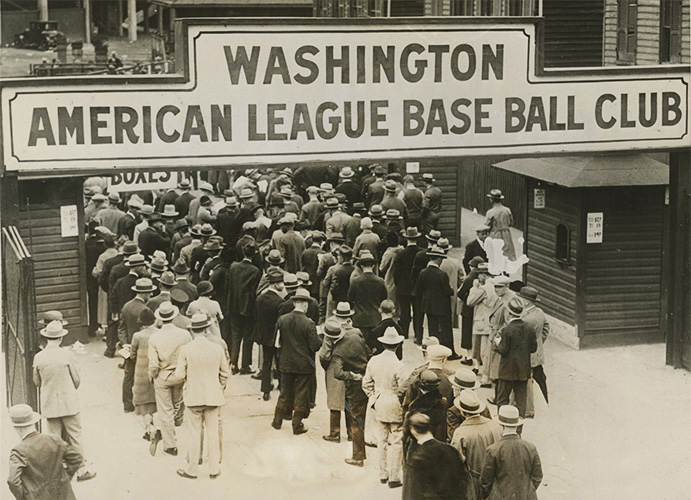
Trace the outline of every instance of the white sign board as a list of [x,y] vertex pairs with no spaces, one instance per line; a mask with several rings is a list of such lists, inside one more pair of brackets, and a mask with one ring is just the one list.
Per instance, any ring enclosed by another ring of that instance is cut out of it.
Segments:
[[604,217],[603,212],[593,212],[587,214],[587,236],[586,241],[588,244],[593,243],[603,243],[603,231],[604,223],[603,221]]
[[178,183],[178,175],[176,172],[154,171],[139,171],[135,172],[130,172],[118,173],[108,178],[108,191],[127,192],[136,191],[159,190],[165,190],[176,187]]
[[546,205],[545,193],[545,189],[539,188],[534,188],[534,209],[544,209]]
[[406,162],[406,173],[409,174],[415,174],[420,172],[420,163],[418,162]]
[[484,25],[485,20],[423,19],[401,23],[339,20],[336,25],[308,19],[286,25],[262,20],[183,20],[185,76],[80,77],[76,79],[36,79],[4,82],[1,95],[3,160],[6,169],[27,172],[105,168],[155,168],[178,166],[272,164],[309,161],[372,161],[435,156],[539,154],[688,147],[689,70],[681,66],[649,68],[594,68],[564,71],[542,71],[537,65],[536,26],[529,20],[496,18]]
[[61,237],[71,237],[79,235],[78,224],[78,211],[76,205],[60,206],[61,218]]

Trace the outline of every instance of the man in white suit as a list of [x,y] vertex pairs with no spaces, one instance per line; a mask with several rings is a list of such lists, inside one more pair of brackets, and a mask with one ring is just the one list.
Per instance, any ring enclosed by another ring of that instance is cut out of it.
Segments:
[[186,408],[185,422],[193,439],[187,452],[185,469],[177,469],[177,475],[196,480],[202,444],[197,440],[202,436],[202,426],[206,431],[208,442],[208,451],[209,473],[212,480],[220,476],[220,441],[219,432],[220,406],[225,404],[224,392],[230,369],[223,349],[219,344],[209,341],[205,334],[211,323],[206,314],[199,313],[192,316],[189,328],[193,336],[193,341],[183,346],[180,350],[175,374],[177,378],[184,380],[183,399]]

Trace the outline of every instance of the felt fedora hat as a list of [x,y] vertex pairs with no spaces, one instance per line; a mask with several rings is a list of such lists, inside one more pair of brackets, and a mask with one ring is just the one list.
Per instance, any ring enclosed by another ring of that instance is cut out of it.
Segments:
[[386,180],[384,184],[383,189],[388,192],[395,192],[397,188],[397,184],[394,180],[388,179],[390,180]]
[[339,207],[339,202],[337,198],[335,197],[331,197],[326,200],[324,207],[327,209],[334,209]]
[[524,308],[522,302],[518,298],[514,297],[508,303],[507,308],[510,315],[515,317],[519,317],[522,315]]
[[450,379],[451,385],[461,388],[468,389],[472,389],[477,387],[477,376],[471,369],[467,368],[459,368]]
[[169,218],[172,217],[176,217],[180,214],[179,213],[175,208],[175,204],[167,204],[164,206],[164,210],[159,214],[163,217]]
[[238,197],[241,199],[249,199],[253,197],[254,193],[252,189],[250,188],[243,188],[240,193]]
[[153,285],[152,280],[148,278],[140,278],[136,280],[135,285],[130,288],[137,293],[146,293],[156,291],[157,287]]
[[152,259],[148,266],[151,270],[159,273],[163,273],[167,270],[169,262],[164,258],[159,258],[157,257]]
[[291,273],[286,273],[283,278],[284,284],[284,286],[288,289],[293,289],[298,287],[299,283],[296,275]]
[[480,256],[476,256],[469,260],[469,267],[473,267],[477,268],[479,264],[483,263],[486,261]]
[[178,183],[178,188],[181,189],[186,190],[191,189],[191,184],[189,179],[185,178]]
[[300,286],[310,286],[313,284],[310,278],[309,273],[302,271],[296,272],[296,276],[298,280]]
[[500,189],[491,189],[489,193],[485,196],[493,200],[503,200],[505,197]]
[[216,234],[217,232],[210,224],[206,223],[201,226],[199,233],[202,236],[212,236]]
[[175,230],[181,230],[189,227],[189,223],[186,218],[182,218],[175,221]]
[[60,311],[54,310],[50,310],[42,313],[42,318],[37,321],[39,325],[45,326],[54,321],[59,321],[64,326],[69,323],[63,319],[63,315]]
[[172,268],[172,271],[176,273],[177,274],[185,274],[189,272],[189,268],[184,259],[178,259],[175,263]]
[[357,259],[357,260],[360,265],[372,264],[376,264],[376,260],[372,253],[368,250],[363,250]]
[[196,286],[197,288],[197,292],[199,296],[205,296],[210,294],[214,291],[214,287],[212,283],[210,281],[204,280],[199,282]]
[[111,191],[108,195],[108,200],[111,202],[115,203],[119,203],[121,202],[121,198],[118,192],[116,191]]
[[235,208],[238,206],[238,202],[236,197],[234,196],[229,196],[225,198],[225,205],[230,208]]
[[338,317],[350,317],[354,315],[354,311],[351,308],[350,304],[347,302],[339,302],[336,307],[336,308],[333,312],[334,315]]
[[279,269],[273,268],[274,269],[269,269],[267,272],[267,279],[269,283],[280,283],[284,281],[284,276],[283,272]]
[[135,267],[147,265],[145,255],[137,253],[130,256],[128,260],[124,263],[125,267]]
[[339,173],[339,177],[344,178],[352,178],[355,174],[351,167],[347,166],[346,165]]
[[323,330],[325,335],[326,336],[332,339],[339,339],[341,338],[346,334],[340,322],[334,318],[330,318],[325,321]]
[[33,410],[31,406],[27,404],[18,404],[9,408],[8,411],[9,416],[14,427],[26,427],[35,424],[41,420],[41,415]]
[[434,242],[438,241],[441,237],[442,236],[440,231],[433,229],[429,231],[429,232],[426,236],[426,238],[430,241]]
[[529,286],[525,286],[520,289],[519,295],[523,298],[531,301],[534,302],[537,300],[538,296],[538,290],[533,287]]
[[383,217],[384,219],[389,220],[403,220],[403,217],[398,209],[388,209]]
[[319,190],[323,192],[329,192],[333,190],[333,184],[326,182],[325,183],[321,183],[319,187]]
[[294,293],[296,294],[292,297],[294,301],[298,301],[309,302],[311,298],[311,296],[307,290],[300,288]]
[[386,328],[383,335],[376,339],[381,343],[387,345],[397,345],[404,341],[406,338],[399,334],[395,327],[390,326]]
[[50,339],[58,339],[63,337],[69,333],[64,327],[61,321],[56,320],[50,322],[46,327],[40,330],[40,334],[44,337]]
[[433,245],[428,251],[427,249],[426,255],[432,258],[446,258],[447,256],[443,249],[441,248],[437,245]]
[[176,284],[175,277],[174,273],[170,271],[164,271],[159,279],[159,283],[163,285],[166,285],[171,287],[175,285]]
[[268,264],[275,266],[277,266],[285,262],[285,260],[278,249],[271,249],[265,259]]
[[164,321],[170,321],[174,319],[179,313],[179,308],[173,304],[169,300],[161,303],[154,313],[157,319]]
[[371,217],[382,217],[385,213],[383,208],[381,204],[376,204],[371,206],[368,212]]
[[454,406],[464,413],[471,415],[477,415],[485,411],[486,405],[482,399],[472,390],[468,389],[463,389],[459,396],[454,399]]
[[339,254],[345,256],[343,257],[348,257],[352,256],[353,252],[352,248],[347,245],[343,244],[338,248],[338,252]]
[[437,241],[437,245],[443,250],[447,252],[452,248],[453,248],[448,239],[442,237]]
[[121,246],[121,251],[124,256],[130,256],[138,253],[139,251],[138,247],[136,243],[131,241],[127,241]]
[[138,214],[145,216],[149,216],[154,214],[154,208],[152,205],[146,204],[142,204]]
[[501,425],[511,427],[517,427],[523,425],[523,419],[520,417],[518,408],[514,406],[510,405],[504,405],[499,408],[498,413],[498,423]]
[[414,227],[410,227],[406,228],[406,230],[401,232],[402,236],[406,239],[410,240],[417,239],[421,237],[421,233],[418,230],[418,228],[413,226]]

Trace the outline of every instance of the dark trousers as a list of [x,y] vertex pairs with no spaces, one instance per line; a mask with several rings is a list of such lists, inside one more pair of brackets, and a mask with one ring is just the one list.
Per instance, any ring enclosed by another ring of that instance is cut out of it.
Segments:
[[99,326],[97,318],[98,314],[98,293],[99,289],[98,282],[94,279],[95,283],[87,285],[88,307],[89,324],[88,329],[88,335],[92,337],[95,333]]
[[261,382],[261,392],[266,393],[271,391],[273,386],[272,381],[272,363],[277,351],[276,347],[263,345],[262,347],[263,359],[261,370],[262,377]]
[[237,369],[240,356],[240,350],[242,344],[242,363],[241,367],[244,369],[249,369],[252,361],[252,354],[253,342],[251,338],[254,326],[254,318],[234,313],[231,313],[231,362]]
[[350,427],[351,431],[353,446],[352,459],[357,460],[362,460],[366,459],[365,444],[365,426],[367,403],[368,399],[362,388],[361,381],[346,381],[346,406],[345,411],[350,413],[352,418]]
[[461,346],[463,349],[472,350],[472,336],[473,318],[473,314],[468,316],[461,316]]
[[292,412],[292,426],[294,431],[301,427],[303,419],[308,417],[310,412],[309,393],[312,374],[302,374],[281,372],[281,381],[280,394],[277,402],[274,419],[274,424],[279,427],[283,417]]
[[419,344],[421,344],[423,337],[423,332],[424,314],[422,310],[421,302],[421,298],[413,296],[412,298],[413,318],[412,320],[413,324],[413,328],[415,335],[415,341]]
[[114,356],[118,340],[118,322],[111,319],[110,310],[109,313],[109,320],[107,325],[106,334],[106,353],[110,356]]
[[[337,410],[330,410],[330,436],[335,437],[340,437],[341,423],[341,411]],[[349,411],[345,411],[345,420],[347,435],[349,440],[352,439],[352,431],[353,419],[351,414]]]
[[122,390],[122,398],[125,411],[134,411],[133,398],[133,392],[132,392],[134,383],[135,361],[131,358],[124,360],[124,374]]
[[526,409],[527,387],[527,380],[509,380],[499,379],[497,383],[496,396],[496,401],[498,408],[509,403],[511,392],[513,391],[520,417],[525,417]]
[[453,352],[455,352],[453,341],[453,331],[451,315],[433,315],[427,314],[429,336],[436,336],[439,340],[440,344],[449,348]]
[[404,337],[408,337],[409,332],[409,328],[411,321],[411,309],[413,296],[406,294],[397,294],[398,301],[400,310],[399,312],[400,316],[400,324],[402,328]]

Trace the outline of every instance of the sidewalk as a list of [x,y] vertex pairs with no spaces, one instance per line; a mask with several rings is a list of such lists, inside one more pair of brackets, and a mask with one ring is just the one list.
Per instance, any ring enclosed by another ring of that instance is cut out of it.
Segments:
[[[537,492],[541,500],[686,500],[691,490],[691,427],[687,424],[691,409],[691,374],[664,366],[664,344],[632,346],[595,350],[576,351],[549,339],[545,345],[551,404],[548,408],[536,389],[536,418],[526,422],[523,436],[537,445],[542,461],[545,479]],[[99,475],[86,483],[73,483],[77,498],[83,500],[164,499],[168,500],[198,498],[218,500],[231,497],[246,500],[294,500],[320,497],[336,500],[400,499],[401,489],[391,490],[378,482],[376,449],[367,448],[368,459],[363,470],[346,465],[342,460],[350,455],[351,444],[344,440],[339,446],[320,439],[329,430],[322,371],[318,375],[317,407],[306,422],[309,433],[294,437],[288,424],[279,432],[269,427],[278,391],[274,391],[270,402],[262,401],[258,382],[246,376],[231,376],[223,412],[224,426],[222,476],[214,482],[208,479],[204,465],[196,482],[180,478],[175,473],[182,459],[163,455],[161,448],[155,458],[148,454],[148,443],[140,439],[143,431],[133,414],[123,414],[120,398],[122,371],[117,368],[117,360],[102,358],[103,343],[95,340],[78,359],[83,381],[80,391],[85,451]],[[0,474],[6,478],[9,449],[18,441],[2,410]],[[421,355],[410,339],[406,341],[404,359],[409,370],[420,363]],[[180,449],[184,451],[188,438],[180,427]],[[0,498],[12,498],[3,479]],[[484,397],[490,397],[490,389],[479,390]]]

